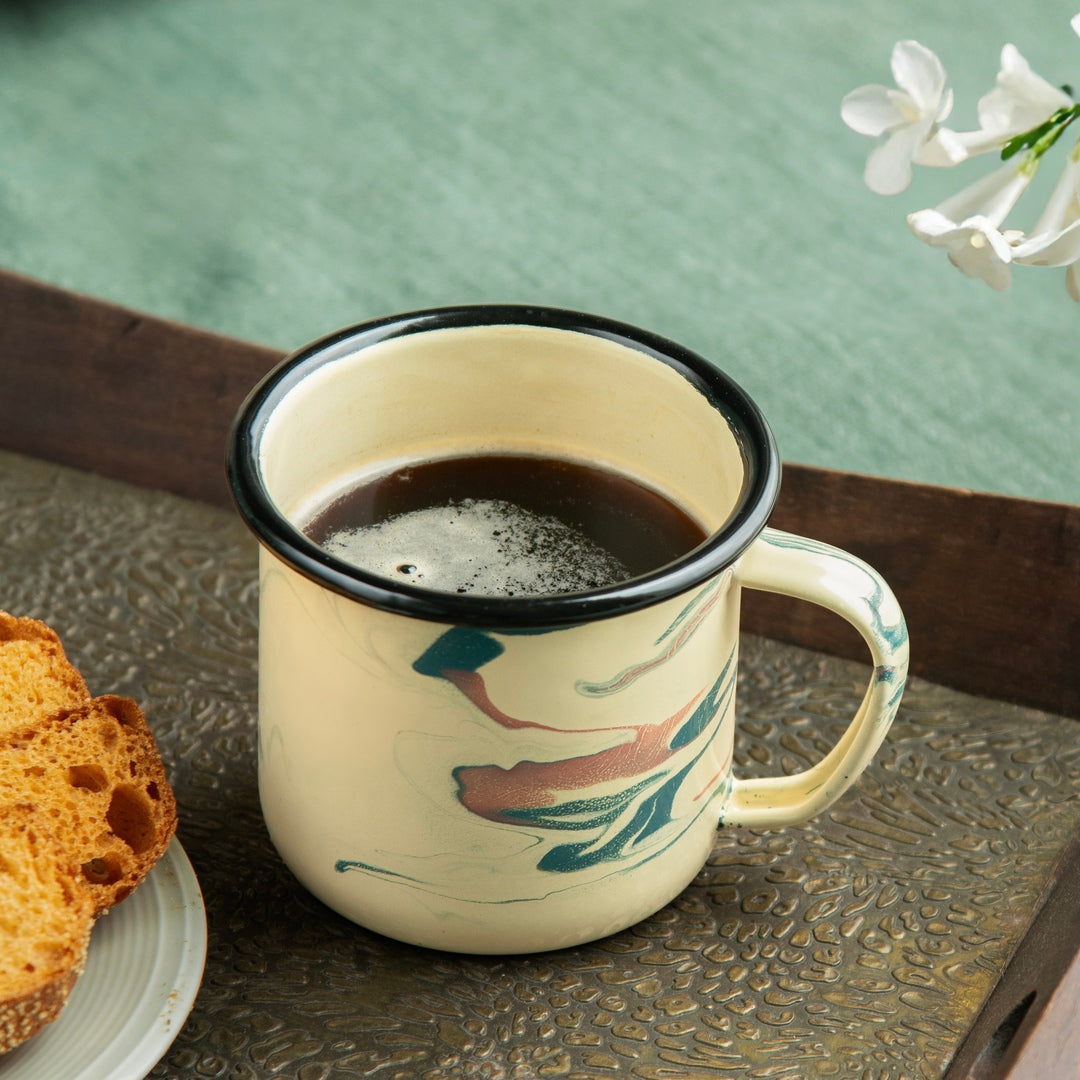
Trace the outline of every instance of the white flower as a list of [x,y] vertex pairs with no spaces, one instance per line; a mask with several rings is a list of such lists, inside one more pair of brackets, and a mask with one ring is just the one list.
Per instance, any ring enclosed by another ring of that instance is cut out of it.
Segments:
[[936,138],[936,145],[948,160],[921,162],[925,164],[951,164],[968,157],[999,149],[1011,138],[1039,126],[1060,109],[1072,107],[1073,101],[1069,96],[1032,71],[1027,61],[1013,45],[1007,43],[1001,51],[1001,65],[995,88],[982,97],[978,104],[979,131],[958,132],[943,128]]
[[945,248],[951,263],[970,277],[980,279],[999,292],[1009,287],[1011,279],[1010,264],[1013,258],[1013,243],[1023,234],[1002,231],[1001,225],[1034,176],[1035,167],[1025,159],[1021,164],[1011,162],[943,202],[937,208],[918,211],[908,216],[909,229],[920,239],[932,246]]
[[[1013,260],[1026,265],[1050,267],[1066,267],[1066,286],[1070,296],[1080,303],[1080,142],[1070,155],[1064,171],[1043,213],[1032,229],[1029,237],[1016,244],[1013,250]],[[1073,24],[1080,23],[1079,14]]]
[[863,86],[846,95],[841,105],[841,115],[845,123],[858,133],[876,137],[887,135],[887,140],[870,154],[865,171],[865,182],[877,194],[897,194],[908,186],[912,177],[912,163],[937,132],[939,125],[951,111],[953,99],[951,90],[945,86],[946,75],[939,59],[934,53],[917,42],[909,40],[897,42],[892,53],[891,66],[898,90],[876,84]]
[[1003,46],[1000,69],[996,87],[978,102],[978,114],[981,127],[985,130],[1011,136],[1028,130],[1043,122],[1060,109],[1072,107],[1073,101],[1064,91],[1052,85],[1032,71],[1026,60],[1012,44]]
[[950,262],[968,276],[982,280],[997,291],[1004,291],[1011,283],[1010,264],[1012,253],[1009,241],[993,222],[981,215],[974,215],[957,224],[935,210],[924,210],[909,215],[908,222],[913,233],[929,245],[946,248]]

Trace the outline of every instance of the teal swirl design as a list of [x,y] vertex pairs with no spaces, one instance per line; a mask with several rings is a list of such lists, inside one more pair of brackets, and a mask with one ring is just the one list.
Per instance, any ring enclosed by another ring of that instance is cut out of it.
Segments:
[[[550,760],[523,759],[510,766],[487,762],[457,764],[451,771],[458,803],[471,814],[494,825],[513,826],[538,839],[532,868],[544,875],[561,876],[609,865],[612,872],[656,857],[675,843],[708,808],[728,773],[729,761],[716,764],[707,782],[700,767],[735,696],[737,648],[732,648],[718,676],[669,716],[594,729],[570,730],[509,714],[492,701],[482,669],[502,656],[507,647],[493,631],[455,626],[442,633],[411,665],[419,675],[448,681],[484,718],[506,731],[538,730],[566,741],[567,753]],[[715,583],[699,592],[656,642],[660,652],[602,685],[609,694],[674,656],[687,642],[716,602],[718,591]],[[374,873],[423,887],[422,874],[378,867],[369,859],[340,859],[336,870]],[[625,735],[615,746],[610,745],[612,733]],[[576,683],[578,694],[596,693]],[[686,788],[696,775],[696,790]]]

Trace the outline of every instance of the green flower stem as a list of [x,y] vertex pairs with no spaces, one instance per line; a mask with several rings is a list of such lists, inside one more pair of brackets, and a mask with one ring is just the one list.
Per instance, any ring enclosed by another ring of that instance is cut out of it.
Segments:
[[1030,153],[1029,162],[1034,165],[1056,142],[1073,121],[1080,115],[1080,103],[1059,110],[1041,124],[1022,134],[1015,136],[1004,144],[1001,153],[1002,160],[1007,160],[1026,148]]

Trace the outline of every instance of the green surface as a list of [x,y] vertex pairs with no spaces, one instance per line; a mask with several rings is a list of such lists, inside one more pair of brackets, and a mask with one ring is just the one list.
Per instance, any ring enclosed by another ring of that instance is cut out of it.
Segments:
[[[1080,502],[1080,307],[1066,298],[1063,271],[1025,269],[1002,296],[964,277],[907,233],[904,216],[980,176],[992,162],[918,176],[907,194],[887,200],[869,193],[860,176],[871,142],[845,129],[838,116],[841,96],[861,83],[887,81],[893,41],[914,36],[940,54],[957,92],[954,124],[973,127],[976,100],[994,81],[1001,45],[1011,40],[1049,81],[1080,83],[1080,39],[1068,28],[1077,0],[1017,3],[751,0],[457,0],[453,3],[263,0],[0,0],[0,265],[67,287],[257,342],[291,348],[338,326],[399,310],[460,301],[531,301],[591,310],[644,325],[694,347],[734,375],[763,406],[787,460],[1039,498]],[[1052,183],[1064,153],[1043,169]]]

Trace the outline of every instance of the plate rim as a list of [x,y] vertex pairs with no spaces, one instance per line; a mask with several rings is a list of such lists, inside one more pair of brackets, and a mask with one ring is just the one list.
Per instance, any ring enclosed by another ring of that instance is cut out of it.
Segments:
[[116,953],[100,946],[102,933],[111,938],[156,929],[157,939],[147,938],[147,963],[141,967],[145,983],[140,989],[140,998],[160,1001],[160,1007],[120,1018],[110,1038],[92,1058],[82,1058],[80,1071],[69,1080],[93,1080],[105,1068],[111,1080],[143,1080],[174,1043],[194,1005],[204,976],[208,939],[205,901],[193,867],[178,837],[174,839],[134,894],[99,920],[92,933],[86,971],[80,977],[62,1014],[39,1034],[0,1058],[0,1080],[55,1080],[56,1058],[64,1052],[68,1033],[78,1034],[82,1015],[94,1010],[93,981],[109,974],[111,964],[116,967]]

